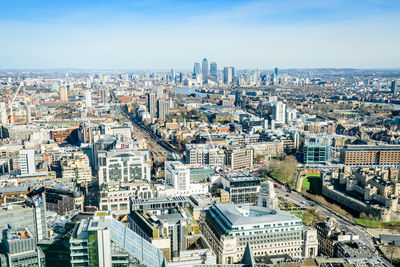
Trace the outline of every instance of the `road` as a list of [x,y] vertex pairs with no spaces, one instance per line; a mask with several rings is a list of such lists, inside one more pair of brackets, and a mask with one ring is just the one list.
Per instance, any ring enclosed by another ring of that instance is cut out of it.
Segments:
[[325,207],[314,201],[306,198],[298,192],[292,191],[291,193],[287,192],[286,188],[280,185],[275,191],[276,191],[277,196],[290,201],[302,208],[310,208],[312,207],[319,211],[324,217],[329,218],[334,218],[340,225],[346,225],[350,229],[359,235],[361,242],[367,245],[371,248],[378,254],[374,243],[370,234],[364,229],[345,217],[339,216]]

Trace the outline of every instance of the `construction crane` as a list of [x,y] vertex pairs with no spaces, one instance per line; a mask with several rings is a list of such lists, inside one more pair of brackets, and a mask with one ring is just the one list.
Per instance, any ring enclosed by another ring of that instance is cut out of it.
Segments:
[[13,105],[18,94],[20,90],[23,85],[23,83],[21,82],[18,87],[16,93],[14,95],[10,105],[10,124],[12,125],[14,123],[13,112]]

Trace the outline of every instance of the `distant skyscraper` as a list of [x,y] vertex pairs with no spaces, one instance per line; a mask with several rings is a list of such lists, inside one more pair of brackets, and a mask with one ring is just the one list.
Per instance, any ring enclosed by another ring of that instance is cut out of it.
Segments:
[[59,93],[60,101],[63,102],[67,102],[68,100],[68,90],[66,86],[63,86],[59,88]]
[[274,73],[277,77],[278,75],[278,68],[275,68],[274,71]]
[[147,104],[148,111],[153,119],[154,116],[155,118],[157,113],[156,110],[156,103],[155,94],[153,93],[148,93],[148,106]]
[[195,76],[201,73],[201,68],[200,63],[196,62],[195,64],[194,62],[194,67],[193,72],[194,76]]
[[208,80],[209,72],[209,67],[208,62],[206,58],[204,58],[202,62],[202,71],[203,81],[207,81]]
[[0,114],[1,122],[4,126],[5,123],[6,125],[8,121],[7,120],[6,103],[5,102],[1,102],[0,105]]
[[175,74],[176,76],[175,71],[175,70],[173,67],[171,70],[171,80],[175,81],[173,80],[175,80]]
[[393,80],[391,83],[391,93],[393,94],[397,94],[398,87],[397,80]]
[[88,89],[85,93],[85,104],[86,108],[91,108],[92,106],[92,102],[91,93]]
[[182,85],[184,78],[183,73],[181,72],[179,76],[179,81]]
[[21,173],[23,175],[34,174],[36,171],[35,163],[35,159],[34,157],[35,153],[33,149],[31,150],[20,150],[19,153],[19,157]]
[[232,67],[224,67],[224,83],[227,84],[231,84],[233,81],[234,72],[234,68]]
[[217,78],[217,63],[215,62],[211,62],[210,65],[210,75],[216,78]]
[[169,101],[167,100],[158,100],[157,105],[158,103],[158,111],[157,116],[159,120],[165,121],[166,117],[169,113]]

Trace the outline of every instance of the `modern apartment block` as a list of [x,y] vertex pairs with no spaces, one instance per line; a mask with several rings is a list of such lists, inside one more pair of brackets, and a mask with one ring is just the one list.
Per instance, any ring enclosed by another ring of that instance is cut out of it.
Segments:
[[262,207],[255,206],[228,204],[213,204],[201,221],[201,230],[204,235],[217,255],[217,262],[220,264],[228,264],[239,263],[243,255],[248,244],[253,252],[254,256],[287,254],[293,258],[312,257],[318,255],[318,243],[316,230],[303,225],[301,219],[287,212],[279,210],[274,210]]
[[340,157],[341,163],[346,165],[357,166],[398,166],[400,162],[400,145],[347,145],[342,149],[340,153]]

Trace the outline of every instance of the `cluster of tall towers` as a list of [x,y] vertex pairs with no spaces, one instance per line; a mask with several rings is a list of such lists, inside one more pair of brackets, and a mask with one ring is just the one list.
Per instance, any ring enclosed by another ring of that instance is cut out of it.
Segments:
[[209,64],[207,59],[205,57],[200,65],[199,61],[194,63],[193,73],[193,77],[195,78],[199,75],[201,74],[202,76],[203,82],[207,82],[209,78],[210,79],[217,79],[217,64],[216,62],[212,62]]

